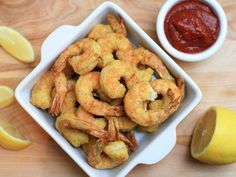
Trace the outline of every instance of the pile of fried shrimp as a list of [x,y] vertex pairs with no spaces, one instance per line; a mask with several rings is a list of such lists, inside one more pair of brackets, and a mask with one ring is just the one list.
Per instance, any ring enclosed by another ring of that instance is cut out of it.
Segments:
[[[74,147],[81,147],[83,151],[87,154],[87,160],[90,166],[99,169],[113,168],[124,163],[128,159],[130,154],[138,148],[138,144],[135,137],[134,130],[150,133],[155,132],[166,119],[177,110],[184,97],[185,89],[185,83],[183,77],[174,78],[160,58],[155,54],[148,50],[142,47],[135,48],[131,43],[127,37],[127,30],[121,17],[116,17],[109,15],[107,17],[108,24],[98,24],[94,26],[86,38],[78,40],[62,52],[51,67],[39,80],[34,86],[32,90],[31,103],[37,107],[47,111],[51,116],[55,118],[55,127],[62,136]],[[155,80],[151,77],[155,74]]]

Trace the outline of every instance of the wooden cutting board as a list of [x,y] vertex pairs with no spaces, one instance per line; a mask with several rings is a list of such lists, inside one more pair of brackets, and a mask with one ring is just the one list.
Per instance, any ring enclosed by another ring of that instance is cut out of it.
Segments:
[[[236,112],[236,5],[236,0],[219,0],[227,15],[228,23],[228,33],[227,38],[222,47],[213,57],[206,61],[191,63],[176,61],[192,78],[202,90],[203,97],[200,103],[179,125],[177,129],[177,144],[170,154],[162,161],[153,165],[139,165],[132,170],[128,176],[132,177],[137,176],[144,176],[149,177],[160,176],[171,177],[175,176],[184,177],[236,177],[236,164],[221,166],[211,166],[202,164],[191,158],[189,151],[189,145],[194,125],[201,114],[210,106],[214,105],[228,107]],[[6,0],[0,0],[0,24],[12,27],[27,37],[33,45],[36,55],[37,61],[30,65],[19,62],[0,49],[0,85],[8,85],[14,89],[21,81],[26,76],[27,76],[38,63],[40,59],[40,46],[49,33],[58,27],[65,24],[77,25],[91,13],[98,5],[102,3],[102,0],[79,1],[73,0],[16,0],[12,1]],[[0,110],[0,119],[8,119],[13,123],[20,127],[24,126],[24,131],[32,137],[33,144],[27,149],[17,152],[7,151],[0,148],[0,176],[5,177],[39,177],[86,176],[82,169],[73,162],[70,158],[31,118],[21,107],[16,101],[12,105]],[[161,6],[165,0],[126,0],[122,1],[117,0],[113,1],[126,11],[142,29],[157,42],[155,27],[156,17]]]

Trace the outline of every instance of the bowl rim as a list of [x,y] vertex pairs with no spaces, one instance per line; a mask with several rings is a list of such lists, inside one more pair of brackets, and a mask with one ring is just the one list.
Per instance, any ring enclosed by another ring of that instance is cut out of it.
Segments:
[[180,2],[186,0],[167,0],[162,6],[157,17],[156,22],[156,32],[160,42],[164,49],[170,54],[176,58],[183,61],[190,62],[194,62],[203,60],[207,59],[218,51],[222,45],[226,37],[227,33],[227,19],[224,11],[220,4],[215,0],[198,0],[210,6],[217,16],[218,16],[220,24],[219,23],[220,28],[217,40],[215,42],[212,46],[202,52],[191,54],[180,51],[174,48],[170,43],[166,37],[164,30],[164,24],[165,18],[170,9],[176,4]]

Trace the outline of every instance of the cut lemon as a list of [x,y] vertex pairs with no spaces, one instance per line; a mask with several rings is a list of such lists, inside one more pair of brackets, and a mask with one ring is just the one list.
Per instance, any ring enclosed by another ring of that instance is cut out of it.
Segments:
[[195,127],[193,134],[191,145],[191,153],[193,157],[202,162],[210,164],[226,164],[231,163],[236,161],[236,113],[233,112],[225,108],[219,107],[210,107],[207,111],[198,121]]
[[31,143],[32,142],[28,140],[23,137],[14,127],[9,124],[4,123],[1,123],[0,128],[0,146],[8,150],[19,150],[28,147]]
[[12,103],[12,102],[14,98],[14,93],[12,89],[6,86],[0,86],[0,109],[7,106]]
[[28,63],[34,62],[35,58],[34,51],[31,44],[30,43],[26,38],[19,33],[13,29],[8,27],[2,26],[0,26],[0,45],[10,54],[16,58],[23,62]]

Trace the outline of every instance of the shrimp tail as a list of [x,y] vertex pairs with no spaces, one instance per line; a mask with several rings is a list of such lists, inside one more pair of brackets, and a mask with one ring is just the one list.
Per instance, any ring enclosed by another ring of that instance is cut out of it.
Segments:
[[133,131],[129,131],[131,132],[128,132],[127,137],[129,139],[133,146],[130,147],[130,151],[134,151],[138,148],[138,144],[135,136]]
[[62,105],[60,98],[58,95],[56,95],[53,100],[51,107],[50,106],[49,112],[52,116],[56,116],[60,113],[60,109]]

